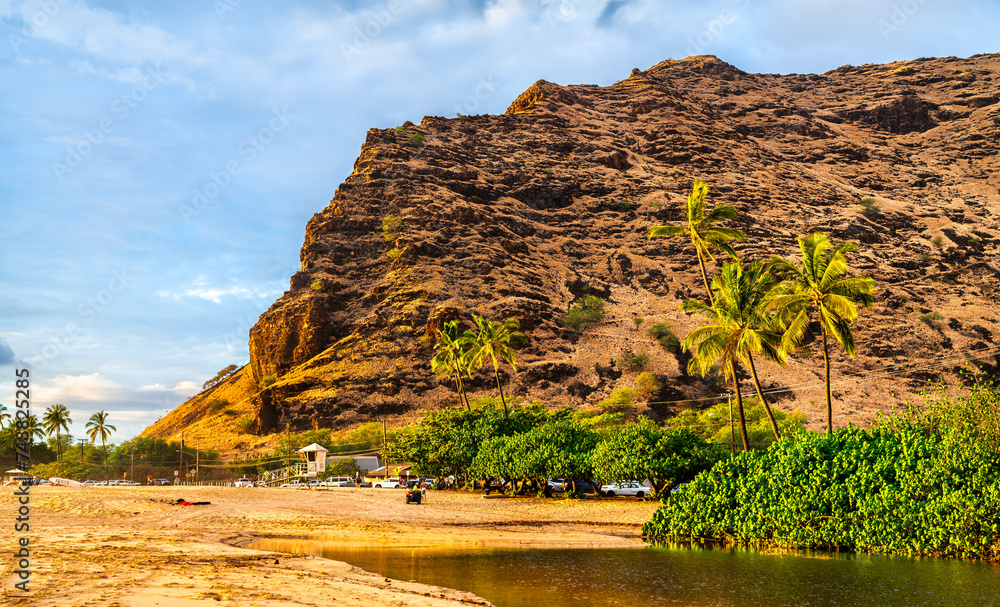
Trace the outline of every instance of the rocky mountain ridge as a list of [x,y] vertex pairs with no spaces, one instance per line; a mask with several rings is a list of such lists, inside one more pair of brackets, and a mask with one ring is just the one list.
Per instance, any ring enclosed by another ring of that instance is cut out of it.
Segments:
[[[428,367],[434,330],[455,317],[471,323],[470,313],[519,320],[529,342],[518,351],[518,372],[504,371],[505,388],[527,402],[590,407],[636,376],[612,365],[622,352],[648,352],[649,369],[666,383],[646,413],[659,418],[726,390],[685,374],[684,363],[644,333],[652,323],[669,322],[681,338],[700,322],[677,311],[683,298],[704,296],[694,252],[682,239],[647,240],[649,226],[682,223],[683,202],[696,177],[710,184],[709,204],[732,204],[740,216],[730,224],[748,235],[736,248],[744,260],[798,255],[796,238],[818,230],[859,244],[852,271],[876,279],[878,303],[855,324],[858,358],[835,354],[835,424],[865,424],[927,379],[951,380],[968,358],[995,371],[1000,201],[997,153],[1000,123],[1000,54],[960,59],[952,57],[839,68],[821,75],[748,74],[709,55],[665,61],[608,86],[558,85],[541,79],[516,98],[503,116],[428,117],[395,129],[370,129],[352,173],[307,225],[299,272],[291,277],[290,289],[265,312],[250,333],[250,364],[225,383],[244,386],[235,397],[259,436],[284,428],[334,427],[444,405],[455,397],[450,381],[436,379]],[[762,382],[775,393],[779,409],[801,409],[818,428],[822,421],[822,356],[790,358],[786,369],[761,364]],[[599,326],[577,333],[556,322],[586,292],[608,300],[608,314]],[[145,431],[161,436],[197,421],[214,393],[208,390]],[[484,371],[471,383],[472,397],[492,395],[490,377]],[[401,219],[398,234],[385,238],[381,223],[387,215]],[[858,206],[863,198],[874,198],[874,209]]]

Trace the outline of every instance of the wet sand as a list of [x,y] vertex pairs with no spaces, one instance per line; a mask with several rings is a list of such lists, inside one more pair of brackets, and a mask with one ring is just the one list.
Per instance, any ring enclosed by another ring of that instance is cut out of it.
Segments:
[[[13,556],[19,534],[12,529],[18,506],[13,487],[0,487],[0,510],[7,519],[2,545],[3,604],[33,606],[175,606],[240,605],[271,606],[380,605],[420,606],[488,605],[470,593],[384,578],[340,562],[319,558],[257,551],[242,547],[256,538],[280,537],[404,545],[625,547],[641,545],[640,528],[659,504],[622,498],[574,500],[526,498],[483,499],[478,493],[429,491],[426,503],[406,506],[403,491],[347,488],[321,491],[285,489],[189,487],[78,488],[33,487],[30,494],[31,594],[26,596],[14,587],[16,562]],[[177,499],[212,502],[205,506],[174,506]]]

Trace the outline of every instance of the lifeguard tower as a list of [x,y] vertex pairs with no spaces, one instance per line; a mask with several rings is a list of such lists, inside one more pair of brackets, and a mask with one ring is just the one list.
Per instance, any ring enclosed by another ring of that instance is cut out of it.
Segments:
[[317,443],[313,443],[303,448],[298,450],[298,452],[304,454],[306,458],[306,475],[310,478],[315,478],[319,472],[325,472],[326,456],[328,450]]

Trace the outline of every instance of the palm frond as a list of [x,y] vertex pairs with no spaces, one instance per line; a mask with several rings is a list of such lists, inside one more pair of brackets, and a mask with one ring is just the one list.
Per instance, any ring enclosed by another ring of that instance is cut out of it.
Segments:
[[685,235],[687,231],[684,227],[668,225],[666,226],[655,226],[650,228],[648,236],[648,239],[681,236]]

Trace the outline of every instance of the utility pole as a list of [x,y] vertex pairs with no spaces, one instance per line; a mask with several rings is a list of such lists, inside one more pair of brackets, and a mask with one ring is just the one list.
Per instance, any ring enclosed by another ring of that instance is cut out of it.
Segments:
[[134,473],[134,441],[130,441],[131,455],[131,468],[130,477],[133,482],[135,478]]
[[196,483],[200,481],[200,452],[199,448],[200,444],[200,436],[196,436]]
[[385,458],[384,465],[385,475],[384,479],[388,482],[388,470],[389,460],[386,448],[387,446],[387,442],[386,438],[387,434],[386,429],[386,418],[382,418],[383,434],[383,454]]
[[183,458],[184,452],[184,445],[183,432],[177,436],[181,439],[180,445],[179,464],[179,474],[182,482],[183,482],[184,474]]

